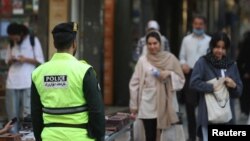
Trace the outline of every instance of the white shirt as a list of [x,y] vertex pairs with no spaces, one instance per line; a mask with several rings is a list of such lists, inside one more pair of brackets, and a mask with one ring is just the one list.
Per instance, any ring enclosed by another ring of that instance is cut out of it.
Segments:
[[[35,65],[28,63],[18,63],[18,62],[12,64],[9,69],[7,78],[6,87],[8,89],[19,89],[30,88],[31,86],[31,76],[32,72],[35,68]],[[34,47],[31,46],[30,41],[30,37],[28,36],[26,36],[22,42],[21,45],[17,45],[11,48],[10,46],[8,47],[6,57],[6,63],[8,62],[11,57],[11,56],[15,56],[17,58],[21,55],[27,58],[35,58],[38,62],[42,63],[44,62],[44,58],[42,50],[41,45],[37,37],[35,37],[35,43]]]
[[189,65],[190,68],[193,68],[194,66],[194,65],[199,58],[207,53],[207,49],[209,48],[209,43],[211,39],[211,37],[205,34],[201,37],[198,37],[193,34],[188,34],[190,35],[185,36],[182,42],[181,48],[179,56],[180,62],[181,64],[185,64]]

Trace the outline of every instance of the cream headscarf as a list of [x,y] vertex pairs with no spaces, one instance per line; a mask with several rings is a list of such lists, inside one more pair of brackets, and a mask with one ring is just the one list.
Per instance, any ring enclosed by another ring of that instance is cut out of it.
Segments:
[[[173,97],[172,98],[173,90],[170,75],[171,71],[177,74],[181,78],[185,81],[185,78],[178,60],[172,53],[163,50],[163,49],[161,41],[158,41],[161,43],[161,47],[160,51],[156,54],[152,54],[148,51],[146,56],[148,61],[150,62],[150,64],[154,66],[160,70],[160,80],[159,78],[156,85],[157,87],[157,112],[158,116],[157,121],[157,128],[162,129],[164,129],[168,127],[172,124],[178,122],[178,118],[176,113],[173,107],[172,101]],[[152,37],[156,38],[152,34],[158,33],[156,34],[160,37],[156,40],[161,39],[161,34],[157,31],[152,31],[147,34],[146,39],[148,39],[148,37]]]

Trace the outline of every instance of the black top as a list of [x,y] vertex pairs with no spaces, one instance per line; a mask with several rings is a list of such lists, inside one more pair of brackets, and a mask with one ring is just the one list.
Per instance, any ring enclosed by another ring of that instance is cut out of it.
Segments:
[[[84,97],[86,100],[88,108],[89,116],[88,128],[89,127],[90,127],[88,131],[89,136],[96,138],[97,141],[101,141],[104,140],[105,130],[105,125],[104,106],[103,101],[99,85],[93,68],[90,68],[86,73],[83,80],[83,88]],[[35,82],[32,82],[31,91],[31,110],[32,120],[34,135],[36,139],[36,141],[41,141],[41,134],[44,127],[42,113],[43,115],[42,109],[43,105],[42,104],[36,87],[34,83]]]

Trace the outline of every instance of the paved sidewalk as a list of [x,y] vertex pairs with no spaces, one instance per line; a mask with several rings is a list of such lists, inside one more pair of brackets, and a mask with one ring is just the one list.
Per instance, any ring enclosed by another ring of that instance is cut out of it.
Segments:
[[[236,120],[236,123],[239,124],[247,124],[248,116],[241,114],[240,109],[239,101],[237,98],[235,101]],[[117,112],[129,112],[129,108],[127,107],[111,106],[105,106],[105,115],[111,115]],[[186,138],[186,140],[188,136],[187,127],[186,113],[184,105],[180,104],[180,112],[184,113],[183,114],[183,124]],[[117,141],[129,141],[130,139],[130,133],[128,132],[120,136],[116,139],[114,140]],[[0,121],[0,127],[2,127],[2,121]]]
[[[237,124],[247,124],[248,117],[242,114],[241,115],[239,101],[237,98],[235,101],[236,123]],[[178,105],[180,106],[180,112],[184,113],[183,114],[183,125],[186,138],[187,140],[188,136],[187,125],[185,106],[182,104]],[[128,111],[128,107],[106,107],[106,113],[110,113],[111,114],[117,112]],[[128,141],[131,139],[129,138],[130,134],[128,133],[124,133],[126,134],[122,135],[115,140],[116,141]]]

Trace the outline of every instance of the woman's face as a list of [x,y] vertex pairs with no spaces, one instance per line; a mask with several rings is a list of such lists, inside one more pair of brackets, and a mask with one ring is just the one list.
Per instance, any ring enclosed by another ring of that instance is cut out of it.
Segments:
[[161,47],[160,43],[157,39],[153,37],[149,37],[147,43],[147,45],[149,53],[154,55],[158,53],[160,51]]
[[216,45],[213,49],[213,51],[212,51],[214,55],[218,60],[222,59],[222,57],[226,55],[226,50],[224,41],[220,40],[219,40]]

